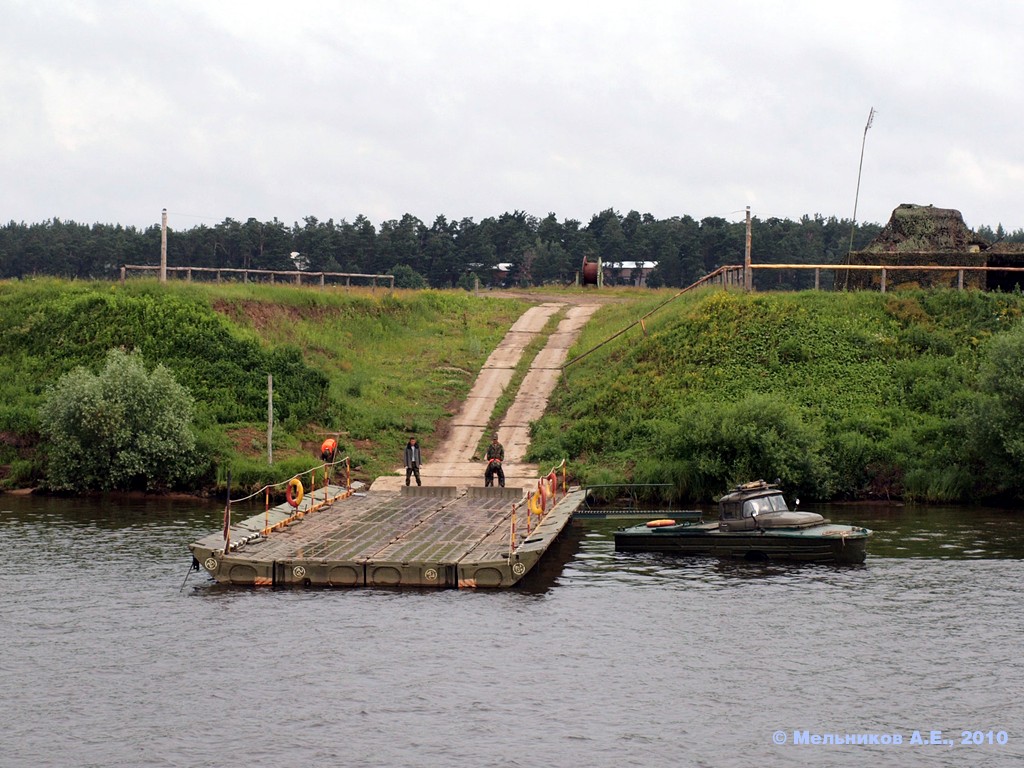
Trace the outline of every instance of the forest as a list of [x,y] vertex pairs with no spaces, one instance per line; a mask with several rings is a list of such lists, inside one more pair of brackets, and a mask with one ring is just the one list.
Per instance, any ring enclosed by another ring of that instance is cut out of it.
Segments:
[[[648,283],[652,287],[684,287],[720,266],[743,263],[746,224],[712,216],[697,220],[687,215],[663,219],[631,210],[625,216],[610,208],[593,216],[587,224],[574,219],[559,220],[553,212],[541,219],[518,210],[476,222],[469,217],[456,221],[439,214],[430,226],[411,214],[376,225],[361,214],[352,221],[321,221],[311,216],[289,226],[276,218],[268,222],[227,219],[217,225],[168,230],[168,266],[394,274],[399,288],[472,286],[474,275],[484,287],[494,285],[496,264],[512,265],[501,279],[518,286],[571,283],[585,258],[608,262],[649,261],[659,264]],[[0,279],[44,275],[75,279],[114,279],[122,264],[159,264],[162,231],[157,223],[145,229],[98,223],[90,225],[56,219],[41,223],[8,223],[0,228]],[[798,219],[752,218],[752,257],[756,263],[839,264],[849,250],[863,248],[878,234],[882,225],[816,215]],[[811,273],[778,274],[763,277],[776,289],[810,288]],[[976,233],[987,239],[1024,242],[1024,229],[1009,234],[998,228],[980,227]]]
[[[276,219],[264,223],[250,217],[245,223],[229,218],[215,225],[168,231],[168,266],[395,274],[398,286],[443,288],[469,284],[474,274],[482,285],[491,285],[496,264],[512,264],[508,279],[521,286],[572,282],[584,258],[617,261],[658,261],[651,286],[684,286],[722,265],[742,263],[745,244],[745,225],[713,216],[699,221],[689,216],[660,219],[633,211],[623,216],[610,208],[593,216],[588,224],[572,219],[559,220],[553,212],[541,220],[518,210],[476,222],[469,218],[451,222],[441,214],[429,226],[411,214],[375,226],[364,216],[338,222],[308,217],[290,226]],[[89,225],[58,219],[32,224],[10,222],[0,228],[0,279],[45,275],[76,279],[113,279],[122,264],[158,264],[161,236],[159,224],[143,229],[106,224]],[[851,233],[851,221],[817,216],[797,220],[752,219],[753,251],[758,262],[835,263],[848,251]],[[854,248],[862,247],[881,230],[875,223],[854,226]]]

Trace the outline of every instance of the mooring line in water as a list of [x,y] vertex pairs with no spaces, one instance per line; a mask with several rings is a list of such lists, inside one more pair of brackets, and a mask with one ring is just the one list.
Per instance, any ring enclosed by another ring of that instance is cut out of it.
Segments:
[[179,589],[179,593],[183,590],[186,583],[192,572],[198,571],[198,562],[194,556],[193,561],[188,570],[180,588]]

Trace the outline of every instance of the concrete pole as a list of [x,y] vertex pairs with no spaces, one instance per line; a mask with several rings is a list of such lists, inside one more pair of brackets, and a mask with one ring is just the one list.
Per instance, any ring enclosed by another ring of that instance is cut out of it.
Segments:
[[748,292],[752,291],[751,243],[751,217],[750,206],[746,206],[746,228],[745,245],[744,270],[745,290]]
[[165,284],[167,277],[167,221],[168,217],[166,207],[162,211],[161,240],[160,267],[159,276],[159,281]]

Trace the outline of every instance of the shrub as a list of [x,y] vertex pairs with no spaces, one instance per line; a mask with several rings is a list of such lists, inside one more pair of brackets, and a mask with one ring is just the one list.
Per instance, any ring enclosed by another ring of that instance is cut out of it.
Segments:
[[702,496],[714,488],[719,492],[737,483],[756,479],[779,480],[789,489],[806,493],[818,498],[827,498],[830,493],[827,468],[821,456],[821,441],[814,429],[804,424],[797,409],[793,406],[770,396],[751,394],[737,403],[693,411],[682,418],[675,434],[668,439],[668,457],[686,466],[689,486],[687,496],[699,491]]
[[101,373],[95,374],[80,366],[64,376],[47,392],[40,414],[41,430],[47,442],[49,459],[47,485],[55,490],[118,489],[157,489],[180,483],[195,475],[201,463],[196,451],[196,440],[192,430],[193,400],[163,365],[147,372],[140,354],[111,349]]
[[1024,461],[1024,326],[1018,326],[1013,330],[995,337],[988,343],[978,377],[978,391],[967,407],[966,428],[966,462],[975,467],[981,485],[997,496],[1024,497],[1024,481],[1019,470]]
[[394,278],[394,284],[396,288],[411,289],[423,289],[428,287],[427,280],[421,275],[409,266],[404,264],[398,264],[390,271]]

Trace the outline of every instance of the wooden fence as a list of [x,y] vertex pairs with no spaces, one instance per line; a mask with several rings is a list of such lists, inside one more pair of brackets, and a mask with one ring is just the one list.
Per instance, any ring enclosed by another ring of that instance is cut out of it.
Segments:
[[[821,273],[828,270],[834,273],[854,271],[879,273],[880,279],[880,292],[886,293],[889,273],[911,272],[955,273],[957,290],[964,290],[964,275],[971,272],[992,273],[1024,273],[1024,267],[994,266],[893,265],[804,264],[750,264],[751,270],[777,270],[814,271],[814,290],[821,290]],[[690,288],[695,288],[704,285],[715,285],[723,287],[744,287],[744,267],[740,265],[723,266],[700,279]],[[1021,281],[1024,285],[1024,274]]]
[[[240,280],[244,283],[255,282],[268,282],[272,284],[278,279],[298,285],[317,285],[323,288],[329,278],[331,282],[349,287],[356,279],[356,285],[370,285],[375,288],[380,284],[394,289],[394,275],[330,272],[315,272],[296,270],[273,270],[201,267],[174,267],[168,266],[165,273],[183,276],[189,283],[195,278],[214,279],[218,284],[226,279]],[[154,273],[159,274],[161,269],[160,265],[123,265],[120,270],[120,280],[123,285],[130,272]]]

